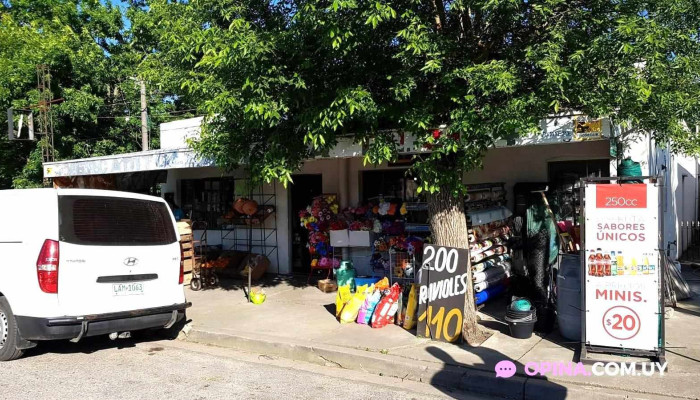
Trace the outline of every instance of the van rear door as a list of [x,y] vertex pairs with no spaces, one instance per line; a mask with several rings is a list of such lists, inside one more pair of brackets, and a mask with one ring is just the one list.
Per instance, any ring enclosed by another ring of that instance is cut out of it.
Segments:
[[59,195],[59,272],[58,297],[61,310],[71,316],[134,310],[175,304],[184,302],[184,291],[178,282],[179,276],[180,249],[170,212],[166,204],[160,200],[106,196]]

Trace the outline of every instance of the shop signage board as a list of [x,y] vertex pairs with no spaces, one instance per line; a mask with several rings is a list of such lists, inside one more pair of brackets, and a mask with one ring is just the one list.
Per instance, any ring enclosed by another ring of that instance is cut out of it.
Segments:
[[468,279],[467,273],[469,266],[469,251],[465,249],[431,245],[425,244],[423,252],[423,263],[420,273],[420,283],[418,307],[418,319],[417,334],[421,336],[446,342],[455,342],[461,339],[465,298],[467,286],[472,284]]
[[659,188],[653,184],[597,184],[587,183],[585,187],[585,256],[583,268],[585,299],[584,308],[585,344],[589,346],[623,349],[623,353],[629,350],[655,351],[659,349],[662,332],[659,315],[662,309],[660,293],[661,277],[659,246]]

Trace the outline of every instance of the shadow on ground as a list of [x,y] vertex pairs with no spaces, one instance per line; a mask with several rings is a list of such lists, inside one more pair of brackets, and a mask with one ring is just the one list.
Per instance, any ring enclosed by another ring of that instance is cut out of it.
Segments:
[[[443,369],[432,377],[430,384],[450,396],[455,396],[455,380],[459,380],[459,390],[469,393],[475,393],[490,396],[510,396],[514,395],[521,398],[532,397],[539,397],[538,391],[543,390],[543,386],[526,391],[527,384],[534,383],[540,385],[546,385],[546,398],[553,400],[566,399],[568,392],[567,387],[551,382],[545,377],[533,378],[525,374],[524,365],[516,360],[512,360],[498,351],[484,347],[472,347],[465,345],[457,345],[465,351],[474,353],[482,359],[481,363],[465,365],[460,363],[444,350],[437,346],[428,346],[425,351],[445,363]],[[515,376],[507,378],[496,376],[495,370],[497,362],[488,360],[505,360],[513,362],[517,371]]]
[[[37,346],[25,351],[23,358],[31,357],[35,357],[47,354],[73,354],[77,353],[90,354],[104,350],[111,349],[117,349],[132,348],[141,343],[148,343],[166,340],[175,340],[186,324],[190,323],[191,319],[184,318],[179,321],[170,329],[149,329],[131,332],[131,337],[122,339],[110,339],[108,335],[101,335],[82,338],[77,344],[67,340],[43,341],[37,342]],[[149,354],[164,350],[155,343],[153,347],[149,349]]]
[[[77,353],[90,354],[109,349],[119,349],[132,348],[141,343],[147,343],[160,341],[165,339],[165,337],[152,333],[135,335],[133,338],[111,340],[108,336],[104,335],[84,338],[79,343],[73,343],[67,340],[49,341],[38,342],[37,346],[26,351],[23,358],[34,357],[38,357],[47,354],[73,354]],[[154,343],[150,351],[155,352],[162,350],[163,348]]]
[[[266,274],[262,279],[252,282],[252,287],[265,289],[276,287],[282,285],[295,289],[310,286],[315,286],[317,280],[313,279],[307,285],[307,276],[297,275],[288,275],[290,276]],[[224,275],[220,277],[219,285],[212,286],[206,286],[202,287],[201,291],[214,290],[241,291],[244,298],[248,285],[247,279],[231,277]]]

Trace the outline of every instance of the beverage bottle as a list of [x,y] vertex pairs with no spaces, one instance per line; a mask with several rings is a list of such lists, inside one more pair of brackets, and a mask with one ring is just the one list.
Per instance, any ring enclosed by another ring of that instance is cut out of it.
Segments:
[[611,276],[611,259],[610,255],[606,252],[603,257],[604,271],[604,275],[607,276]]
[[644,275],[648,275],[649,273],[649,261],[648,256],[649,255],[645,254],[644,259],[643,269],[642,272]]
[[636,261],[635,257],[632,257],[631,264],[631,275],[637,275],[638,270],[637,269],[638,266]]
[[616,252],[612,250],[611,255],[611,274],[612,276],[616,276],[618,275],[617,264]]
[[596,276],[596,269],[597,263],[595,257],[594,250],[590,250],[590,254],[588,258],[588,275],[591,276]]
[[603,258],[602,251],[599,247],[596,251],[596,257],[595,255],[597,267],[597,276],[604,276],[604,263]]
[[625,270],[623,253],[619,250],[616,254],[617,261],[618,275],[623,275],[625,274]]

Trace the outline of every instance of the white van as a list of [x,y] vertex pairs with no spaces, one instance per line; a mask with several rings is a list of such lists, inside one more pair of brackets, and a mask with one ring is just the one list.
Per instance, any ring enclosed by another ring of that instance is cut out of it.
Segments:
[[67,339],[79,341],[82,337],[127,332],[150,328],[169,328],[184,317],[184,310],[189,306],[184,297],[182,254],[174,219],[166,202],[157,197],[113,191],[77,189],[25,189],[0,191],[0,333],[0,361],[19,358],[25,349],[33,347],[40,340]]

